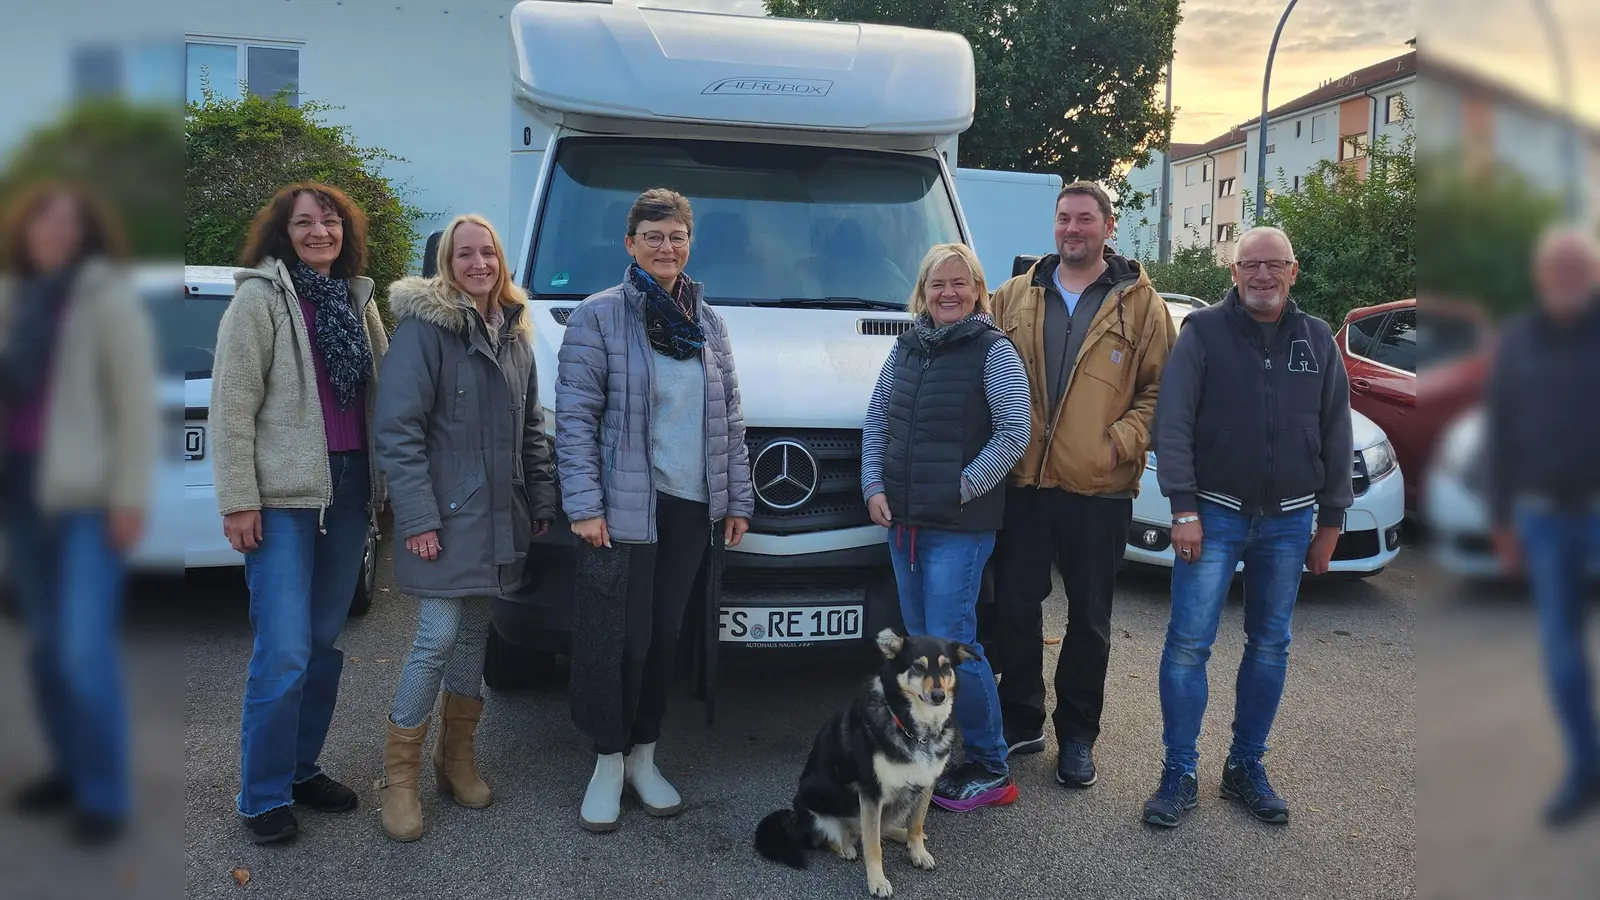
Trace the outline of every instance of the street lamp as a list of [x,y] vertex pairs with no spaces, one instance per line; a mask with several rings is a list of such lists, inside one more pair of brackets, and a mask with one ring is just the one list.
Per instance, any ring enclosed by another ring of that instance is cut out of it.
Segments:
[[1290,0],[1279,21],[1270,46],[1266,64],[1262,95],[1258,149],[1258,174],[1256,196],[1255,222],[1258,223],[1264,218],[1266,197],[1266,157],[1268,122],[1268,99],[1273,62],[1280,36],[1289,16],[1298,0]]
[[1556,67],[1560,103],[1565,117],[1566,131],[1562,149],[1562,158],[1566,187],[1565,209],[1570,221],[1581,221],[1586,204],[1586,193],[1580,175],[1578,160],[1580,137],[1570,61],[1558,24],[1547,0],[1533,0],[1533,5],[1546,34]]
[[1170,199],[1172,170],[1171,147],[1173,130],[1171,121],[1173,62],[1169,57],[1166,78],[1166,111],[1169,116],[1166,135],[1166,149],[1163,153],[1163,161],[1161,185],[1157,200],[1159,221],[1158,258],[1163,263],[1170,262],[1171,246],[1171,203]]

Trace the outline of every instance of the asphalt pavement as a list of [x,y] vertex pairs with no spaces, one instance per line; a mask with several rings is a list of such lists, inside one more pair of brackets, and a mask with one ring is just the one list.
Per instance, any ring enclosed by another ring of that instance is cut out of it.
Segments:
[[[619,831],[595,836],[577,828],[577,809],[593,763],[585,741],[571,723],[564,688],[490,694],[478,742],[480,770],[497,795],[493,806],[478,812],[457,807],[433,791],[431,770],[423,773],[426,836],[416,844],[393,844],[379,829],[377,794],[385,716],[415,626],[416,602],[392,589],[386,563],[373,611],[347,628],[345,677],[323,766],[361,793],[361,810],[343,816],[301,813],[302,835],[290,844],[260,847],[247,843],[235,815],[240,697],[251,643],[244,591],[234,579],[191,579],[186,591],[139,599],[128,644],[141,673],[167,671],[182,658],[182,694],[150,693],[155,737],[144,743],[139,763],[145,827],[134,845],[100,857],[102,870],[138,896],[165,896],[148,860],[161,851],[159,810],[182,798],[183,885],[190,898],[582,897],[587,898],[866,897],[863,866],[817,853],[803,873],[764,861],[751,848],[753,829],[763,814],[787,805],[816,727],[856,689],[859,671],[745,664],[727,677],[714,729],[683,683],[676,690],[657,759],[688,804],[673,820],[654,820],[627,804]],[[928,828],[937,871],[916,870],[897,846],[885,851],[896,897],[1403,898],[1417,896],[1417,646],[1419,556],[1411,553],[1373,580],[1306,584],[1297,613],[1289,681],[1268,761],[1275,785],[1294,805],[1288,827],[1259,824],[1217,794],[1243,637],[1238,594],[1226,611],[1211,667],[1212,703],[1201,739],[1201,804],[1178,830],[1154,830],[1139,819],[1140,806],[1157,781],[1161,756],[1157,671],[1169,600],[1164,577],[1127,576],[1118,587],[1097,786],[1069,792],[1052,779],[1056,746],[1013,763],[1022,797],[1014,806],[962,815],[933,810]],[[59,836],[0,816],[0,844],[14,843],[7,869],[36,876],[42,892],[1,896],[47,896],[52,873],[87,874],[86,856],[29,853],[29,846],[53,846]],[[0,714],[7,716],[5,790],[25,779],[40,758],[17,679],[0,680]],[[1064,628],[1065,604],[1059,592],[1047,603],[1048,634]],[[177,721],[183,744],[181,790],[171,779]],[[21,642],[0,629],[0,647],[12,661]],[[1052,668],[1058,647],[1045,649]]]

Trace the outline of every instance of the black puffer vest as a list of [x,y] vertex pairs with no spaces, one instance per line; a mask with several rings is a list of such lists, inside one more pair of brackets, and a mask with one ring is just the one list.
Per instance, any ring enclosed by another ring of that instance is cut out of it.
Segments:
[[958,531],[989,531],[1001,528],[1004,511],[1003,484],[963,505],[961,501],[962,469],[980,453],[991,438],[991,411],[984,392],[983,369],[992,345],[1007,338],[1002,331],[982,319],[972,318],[958,324],[938,347],[927,347],[915,327],[900,336],[895,347],[895,379],[888,406],[888,440],[884,457],[884,487],[895,525]]

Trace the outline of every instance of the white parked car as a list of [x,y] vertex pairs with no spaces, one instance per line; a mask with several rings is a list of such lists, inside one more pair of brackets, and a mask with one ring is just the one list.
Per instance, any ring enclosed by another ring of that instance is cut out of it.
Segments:
[[1422,513],[1429,535],[1432,559],[1446,572],[1470,579],[1494,579],[1504,574],[1493,549],[1489,508],[1484,493],[1487,477],[1484,441],[1485,411],[1479,407],[1461,415],[1443,434],[1433,463],[1428,473]]
[[[182,457],[164,458],[160,495],[148,538],[135,556],[165,567],[178,564],[184,569],[243,567],[243,556],[234,550],[223,535],[215,491],[208,421],[212,368],[218,325],[234,293],[236,267],[184,266],[181,300],[171,309],[157,315],[170,373],[181,373]],[[378,533],[375,520],[371,527],[351,613],[359,616],[369,609],[374,589]],[[164,389],[171,396],[180,390],[174,382]],[[169,399],[168,406],[174,413],[178,404]]]
[[[1372,420],[1352,410],[1355,455],[1353,486],[1356,500],[1347,512],[1344,529],[1334,553],[1329,575],[1365,577],[1380,573],[1399,553],[1401,524],[1404,517],[1404,479],[1385,433]],[[1133,520],[1124,557],[1128,562],[1171,568],[1174,559],[1170,537],[1171,509],[1157,482],[1157,454],[1149,453],[1138,496],[1134,502]],[[1176,325],[1195,308],[1191,303],[1167,300]]]

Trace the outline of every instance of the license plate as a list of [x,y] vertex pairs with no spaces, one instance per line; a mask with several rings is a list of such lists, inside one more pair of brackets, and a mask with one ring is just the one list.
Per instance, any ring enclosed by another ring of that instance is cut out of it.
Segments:
[[864,605],[844,606],[748,607],[725,607],[721,610],[719,640],[723,642],[780,644],[859,639],[862,635]]
[[206,431],[204,426],[185,426],[184,439],[184,461],[202,460],[205,456]]

